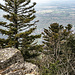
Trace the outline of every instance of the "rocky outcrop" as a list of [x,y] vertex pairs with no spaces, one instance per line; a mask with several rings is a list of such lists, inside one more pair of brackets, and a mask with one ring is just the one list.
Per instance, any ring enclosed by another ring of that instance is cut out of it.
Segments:
[[35,65],[31,63],[25,62],[24,61],[20,51],[14,48],[4,48],[6,49],[1,49],[0,52],[0,75],[39,75],[38,72],[38,67]]
[[20,63],[24,62],[23,58],[19,50],[12,48],[4,48],[6,49],[1,49],[0,52],[0,69],[2,69],[6,68],[11,65],[15,63],[21,62]]

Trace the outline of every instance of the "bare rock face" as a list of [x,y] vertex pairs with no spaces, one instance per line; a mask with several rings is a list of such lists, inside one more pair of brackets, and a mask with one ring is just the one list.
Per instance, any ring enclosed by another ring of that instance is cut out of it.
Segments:
[[23,58],[20,51],[14,48],[4,48],[6,49],[1,49],[0,52],[0,75],[39,75],[38,72],[38,67],[36,65],[26,62],[24,62]]

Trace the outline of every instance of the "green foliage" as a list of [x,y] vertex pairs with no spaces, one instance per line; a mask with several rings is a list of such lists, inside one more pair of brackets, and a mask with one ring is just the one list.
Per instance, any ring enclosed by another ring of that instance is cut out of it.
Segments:
[[36,10],[35,12],[34,6],[36,5],[35,1],[32,5],[28,4],[32,1],[30,0],[3,0],[5,1],[5,5],[2,5],[0,2],[0,9],[1,9],[6,12],[7,12],[7,14],[2,16],[9,21],[9,23],[5,22],[1,21],[3,22],[0,22],[0,26],[4,27],[6,29],[1,29],[0,27],[0,33],[4,35],[4,34],[8,36],[7,39],[0,39],[0,46],[1,44],[2,48],[9,47],[14,47],[20,49],[23,54],[24,58],[26,53],[28,57],[28,54],[30,57],[29,52],[31,50],[35,50],[36,53],[37,50],[35,49],[39,49],[37,47],[40,47],[40,45],[38,46],[38,45],[34,43],[35,39],[39,38],[42,36],[40,35],[32,35],[32,31],[33,33],[36,28],[36,22],[39,22],[37,21],[32,21],[36,18],[35,14]]
[[43,69],[42,75],[57,75],[58,68],[57,67],[58,64],[54,63],[50,63],[49,66],[49,68],[48,68],[44,66],[42,66],[42,71]]
[[43,75],[62,75],[60,74],[64,75],[68,74],[66,75],[72,75],[70,74],[74,75],[74,71],[75,73],[74,68],[74,62],[75,48],[75,34],[72,33],[71,28],[72,30],[72,26],[73,25],[69,24],[65,27],[62,25],[57,24],[59,23],[54,23],[52,24],[48,27],[50,29],[44,29],[44,32],[42,33],[43,35],[43,40],[44,38],[43,42],[44,46],[43,48],[44,48],[43,52],[46,56],[47,55],[43,61],[44,64],[41,66],[45,66],[43,68],[43,73],[42,71]]
[[53,30],[51,31],[57,33],[58,33],[59,29],[59,24],[58,23],[54,23],[50,25],[49,29]]

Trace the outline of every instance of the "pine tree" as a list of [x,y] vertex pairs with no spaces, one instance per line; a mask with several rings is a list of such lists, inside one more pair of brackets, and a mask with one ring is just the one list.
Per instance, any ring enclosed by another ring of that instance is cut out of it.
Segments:
[[[71,28],[72,30],[72,26],[73,25],[69,24],[65,27],[61,25],[60,25],[57,23],[52,23],[54,24],[50,24],[49,28],[48,26],[49,29],[44,29],[44,32],[42,33],[43,35],[44,51],[45,49],[44,53],[48,55],[46,59],[48,61],[44,62],[48,64],[50,62],[54,64],[54,63],[58,62],[58,65],[56,65],[58,69],[56,72],[56,74],[60,75],[62,74],[66,75],[64,74],[71,75],[69,74],[74,74],[75,70],[74,72],[74,59],[75,61],[74,57],[75,53],[74,54],[75,47],[74,43],[75,45],[75,37],[74,39],[75,35],[74,33],[73,35]],[[47,66],[46,66],[48,70],[50,66],[49,64],[48,68]],[[50,61],[48,60],[50,57]]]
[[[75,35],[73,32],[72,34],[72,30],[70,29],[72,29],[72,25],[70,24],[68,24],[65,28],[63,32],[63,34],[65,37],[63,38],[67,41],[65,41],[63,46],[60,48],[63,48],[63,55],[64,53],[63,61],[64,65],[62,66],[64,66],[66,70],[64,74],[66,73],[68,75],[72,74],[73,75],[74,75],[75,71],[74,68],[74,64],[75,58],[74,60],[75,50],[75,37],[74,39]],[[65,62],[64,63],[64,61],[65,61]]]
[[[4,41],[7,41],[5,43],[6,45],[2,47],[12,47],[12,46],[16,48],[18,48],[21,41],[18,40],[23,39],[21,37],[26,34],[30,34],[25,32],[27,31],[27,30],[32,33],[36,28],[35,24],[37,21],[31,23],[31,21],[33,21],[34,20],[36,16],[33,14],[36,12],[33,7],[37,4],[34,2],[33,5],[29,6],[28,6],[31,0],[5,0],[5,5],[0,4],[0,9],[1,9],[6,12],[7,12],[7,15],[2,16],[11,22],[9,24],[5,22],[0,22],[0,26],[4,27],[8,30],[1,29],[0,27],[0,32],[3,34],[8,35],[8,38]],[[38,36],[40,35],[37,36],[36,34],[37,38],[40,38]]]
[[[35,17],[36,18],[35,14],[36,12],[34,8],[35,4],[36,5],[35,1],[31,6],[30,2],[31,4],[31,0],[3,0],[5,1],[5,5],[0,4],[0,9],[1,9],[7,13],[8,14],[2,16],[9,21],[9,23],[5,22],[1,21],[3,22],[0,22],[0,26],[4,27],[6,29],[1,29],[0,27],[0,32],[2,35],[6,35],[8,36],[7,39],[1,39],[0,37],[0,45],[3,47],[1,48],[10,47],[20,48],[24,50],[25,49],[27,49],[28,50],[30,45],[31,47],[33,43],[35,47],[38,45],[34,44],[34,42],[36,38],[40,38],[41,37],[40,33],[39,35],[32,35],[32,32],[34,32],[36,28],[36,22],[37,22],[39,21],[34,21]],[[40,46],[39,44],[38,46]],[[34,48],[33,49],[34,51]],[[23,54],[23,51],[22,52]]]
[[64,26],[57,24],[59,23],[52,23],[54,24],[50,24],[49,28],[48,26],[49,29],[44,29],[43,37],[44,39],[43,43],[45,44],[45,49],[49,51],[50,51],[50,54],[51,52],[53,56],[52,57],[56,58],[53,60],[57,60],[58,57],[60,52],[60,40],[64,38],[62,37],[60,32],[62,31],[63,27]]

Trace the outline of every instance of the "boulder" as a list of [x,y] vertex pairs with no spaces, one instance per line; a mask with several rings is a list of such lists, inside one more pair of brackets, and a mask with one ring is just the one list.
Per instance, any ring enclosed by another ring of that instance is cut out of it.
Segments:
[[39,71],[37,66],[36,65],[31,63],[25,62],[22,56],[20,51],[14,48],[4,48],[6,49],[1,49],[0,52],[0,75],[39,75],[38,72]]

